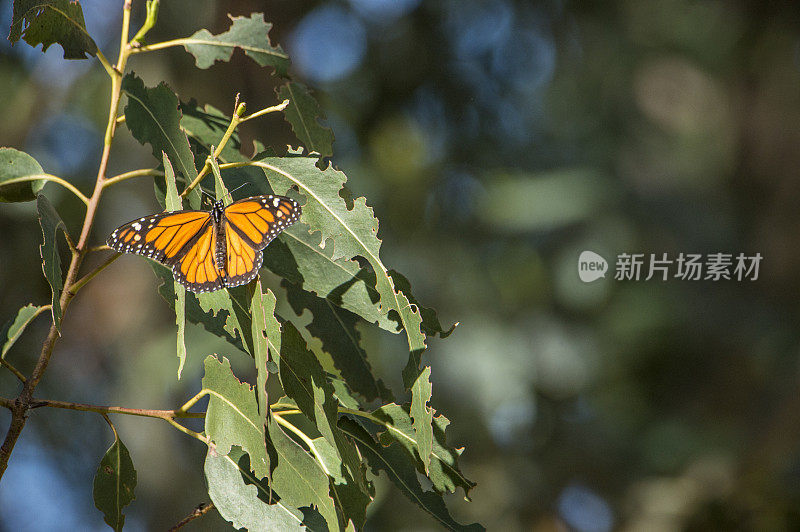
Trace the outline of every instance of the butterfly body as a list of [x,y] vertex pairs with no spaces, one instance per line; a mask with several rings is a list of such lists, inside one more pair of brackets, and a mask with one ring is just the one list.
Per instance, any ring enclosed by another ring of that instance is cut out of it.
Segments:
[[262,250],[282,231],[298,220],[301,212],[300,206],[293,200],[285,196],[266,195],[247,198],[232,203],[226,207],[222,201],[215,202],[210,211],[192,210],[165,212],[141,218],[120,226],[108,237],[107,244],[116,251],[143,255],[171,267],[176,280],[192,292],[206,292],[248,283],[256,276],[263,262]]

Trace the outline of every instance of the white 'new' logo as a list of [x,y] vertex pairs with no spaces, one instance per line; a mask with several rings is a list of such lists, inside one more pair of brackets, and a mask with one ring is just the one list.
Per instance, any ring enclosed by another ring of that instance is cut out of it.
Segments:
[[604,278],[608,268],[608,263],[603,257],[592,251],[582,251],[579,257],[578,264],[578,274],[581,280],[586,283],[592,282],[602,277]]

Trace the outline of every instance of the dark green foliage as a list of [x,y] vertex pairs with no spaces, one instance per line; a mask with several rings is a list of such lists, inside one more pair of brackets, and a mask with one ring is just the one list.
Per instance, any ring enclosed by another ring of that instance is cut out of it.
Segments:
[[8,39],[13,43],[17,43],[21,37],[32,47],[42,43],[42,51],[46,50],[53,43],[59,44],[64,48],[64,59],[85,59],[87,54],[94,56],[97,52],[97,46],[86,30],[82,8],[78,0],[15,0],[13,6],[12,23]]
[[[383,264],[376,216],[364,197],[356,197],[346,188],[347,176],[340,170],[320,164],[320,157],[332,156],[333,132],[320,124],[322,109],[305,86],[288,80],[278,91],[278,98],[290,100],[284,114],[303,146],[284,157],[257,142],[257,156],[242,155],[237,120],[248,120],[240,106],[235,119],[210,106],[183,104],[164,81],[151,88],[131,71],[115,79],[125,97],[125,126],[140,143],[148,145],[161,172],[154,171],[156,199],[169,211],[201,207],[200,187],[229,203],[227,192],[246,182],[246,196],[272,193],[294,197],[303,207],[301,222],[281,234],[265,251],[265,267],[282,278],[290,306],[278,306],[276,296],[258,280],[250,284],[203,294],[187,292],[164,266],[154,263],[159,292],[176,313],[178,377],[187,358],[186,323],[202,324],[206,330],[249,355],[255,365],[255,386],[238,379],[226,357],[207,354],[198,398],[209,396],[202,435],[177,427],[208,445],[204,468],[209,495],[220,514],[236,527],[252,530],[284,530],[303,526],[311,530],[352,530],[365,528],[368,506],[376,495],[367,466],[377,475],[383,469],[402,492],[448,529],[475,531],[452,520],[441,495],[460,486],[467,492],[475,485],[461,476],[456,459],[460,451],[445,446],[444,429],[449,422],[433,410],[430,367],[420,367],[428,336],[447,336],[433,310],[419,306],[407,279]],[[236,48],[285,79],[289,57],[269,40],[270,25],[260,13],[245,17],[233,17],[229,30],[216,36],[204,29],[176,42],[195,57],[197,68],[209,68],[217,61],[228,61]],[[16,1],[12,36],[22,36],[22,18],[30,24],[23,37],[62,44],[68,57],[97,50],[76,37],[85,34],[79,3],[70,4],[66,17],[55,17],[53,7],[65,3],[53,0],[35,11],[31,2]],[[94,482],[95,503],[111,527],[119,531],[124,523],[123,507],[132,501],[137,476],[127,450],[115,433],[115,441],[103,459]],[[374,373],[359,330],[366,326],[405,336],[410,358],[403,376],[406,389],[411,392],[411,405],[396,406],[393,393]],[[44,240],[41,249],[44,274],[51,287],[54,325],[59,326],[62,310],[58,302],[64,286],[57,237],[64,224],[46,197],[39,195],[37,203]],[[0,153],[0,201],[33,200],[45,182],[36,180],[3,186],[2,181],[43,173],[37,162],[22,152],[4,148]],[[3,356],[40,309],[30,304],[3,328],[0,339]],[[286,396],[270,405],[266,390],[271,370]],[[345,415],[357,416],[384,430],[371,433]],[[64,31],[42,38],[40,33],[55,23]],[[436,491],[424,491],[419,475],[427,476]],[[174,426],[193,402],[167,419]],[[137,38],[137,53],[146,51],[143,31]],[[215,186],[194,180],[212,173]],[[158,14],[151,3],[149,24]],[[295,319],[309,312],[311,322]],[[282,316],[276,308],[294,310]]]
[[123,508],[132,502],[137,481],[137,475],[128,450],[115,432],[115,440],[105,454],[102,459],[95,475],[93,493],[95,505],[104,515],[105,522],[115,530],[122,530],[125,518],[122,512]]

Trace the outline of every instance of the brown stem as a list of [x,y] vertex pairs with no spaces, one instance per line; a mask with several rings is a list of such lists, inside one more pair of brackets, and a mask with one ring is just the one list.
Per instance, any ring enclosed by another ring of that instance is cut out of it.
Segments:
[[[103,151],[94,190],[88,204],[86,214],[78,243],[71,259],[60,300],[63,317],[74,294],[72,290],[75,284],[81,263],[86,253],[88,240],[102,192],[116,123],[117,110],[119,102],[122,76],[130,50],[127,43],[130,18],[131,0],[125,0],[123,7],[123,18],[120,53],[117,63],[111,75],[112,79],[111,98]],[[16,443],[25,425],[29,411],[33,402],[33,394],[49,363],[56,342],[61,334],[54,321],[50,328],[33,372],[25,382],[19,395],[9,406],[12,416],[6,436],[0,449],[0,481],[7,468],[8,461]]]
[[[138,409],[113,406],[94,405],[51,400],[32,400],[30,407],[33,408],[47,407],[83,411],[89,411],[103,414],[114,413],[156,418],[164,419],[185,418],[201,418],[205,417],[205,412],[186,412],[179,409],[173,410]],[[11,401],[7,399],[0,399],[0,406],[4,406]]]
[[172,532],[176,531],[192,521],[203,516],[211,510],[215,508],[213,502],[210,502],[201,504],[189,515],[174,526],[170,528],[168,532]]

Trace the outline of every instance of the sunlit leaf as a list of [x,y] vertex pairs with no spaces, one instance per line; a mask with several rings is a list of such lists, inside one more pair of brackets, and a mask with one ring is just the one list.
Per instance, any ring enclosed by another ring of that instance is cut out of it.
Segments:
[[122,79],[122,89],[129,99],[125,108],[125,123],[133,136],[142,144],[150,144],[155,158],[160,161],[162,152],[167,154],[177,173],[190,180],[197,176],[194,160],[186,135],[180,128],[181,116],[178,98],[164,82],[153,88],[145,87],[144,82],[133,73],[129,73]]
[[249,457],[239,448],[234,446],[228,455],[222,455],[210,448],[207,454],[204,467],[209,496],[222,517],[233,524],[236,529],[244,528],[252,532],[281,532],[299,528],[304,516],[297,508],[288,506],[283,500],[277,501],[264,480],[256,478],[251,471]]
[[37,194],[44,186],[46,182],[43,179],[4,185],[3,182],[13,179],[43,174],[43,169],[35,159],[26,153],[10,148],[0,148],[0,202],[18,202],[35,200]]
[[427,405],[432,395],[432,387],[430,381],[430,377],[431,371],[430,367],[426,367],[417,379],[412,388],[412,401],[410,411],[413,422],[412,424],[418,448],[418,453],[424,467],[425,474],[427,475],[431,459],[433,433],[432,425],[433,419],[433,409]]
[[235,444],[249,454],[254,474],[258,479],[267,476],[269,462],[265,445],[264,426],[260,416],[255,392],[249,384],[240,382],[232,372],[229,361],[223,357],[221,361],[212,355],[204,359],[205,374],[202,380],[203,388],[211,393],[205,420],[205,433],[214,444],[217,454],[227,455]]
[[318,103],[303,84],[296,82],[288,82],[279,88],[277,93],[280,100],[289,100],[289,104],[284,110],[284,115],[298,139],[302,142],[309,152],[316,152],[322,157],[329,157],[333,155],[333,149],[334,135],[331,129],[322,125],[319,120],[324,120],[324,114]]
[[255,13],[248,17],[231,17],[232,22],[229,30],[218,35],[214,35],[205,29],[200,30],[187,39],[183,39],[185,49],[195,57],[197,67],[203,69],[208,68],[218,61],[229,61],[235,48],[239,48],[249,57],[261,66],[273,66],[278,74],[284,76],[289,65],[289,60],[287,55],[279,46],[275,47],[271,44],[268,33],[273,26],[265,21],[262,13]]
[[272,487],[285,503],[298,508],[307,507],[315,507],[323,517],[330,531],[339,530],[339,521],[334,502],[329,495],[329,486],[328,477],[323,471],[318,462],[282,431],[277,422],[271,422],[267,424],[269,439],[277,464],[271,464],[272,472]]
[[267,366],[269,358],[269,340],[266,332],[271,329],[268,319],[274,320],[274,312],[276,301],[274,294],[269,289],[263,294],[260,280],[256,280],[250,308],[252,316],[252,332],[254,351],[253,353],[257,372],[257,385],[256,385],[261,424],[265,423],[268,415],[269,409],[266,386],[269,373]]
[[[376,288],[380,296],[381,310],[406,331],[411,357],[417,357],[426,347],[424,335],[421,330],[422,319],[417,307],[411,304],[404,293],[395,289],[394,282],[379,257],[381,242],[377,237],[378,222],[363,196],[353,201],[350,208],[340,194],[347,177],[342,172],[330,167],[323,171],[315,167],[313,158],[303,157],[268,157],[252,163],[262,168],[273,189],[278,193],[285,193],[295,186],[304,197],[302,220],[312,231],[320,231],[322,245],[333,245],[332,260],[351,260],[358,256],[364,257],[376,272]],[[407,388],[411,387],[419,374],[418,365],[416,374],[404,372],[404,382]]]
[[[180,378],[186,357],[185,334],[185,315],[186,289],[178,282],[174,280],[173,287],[176,297],[174,307],[176,316],[177,334],[177,355],[179,363],[177,374],[179,380]],[[175,179],[174,171],[167,154],[162,152],[163,160],[163,164],[165,172],[166,196],[165,200],[167,209],[171,211],[183,210],[182,202],[177,190]]]
[[408,455],[399,445],[395,444],[385,447],[375,441],[371,435],[358,423],[348,418],[342,418],[339,423],[341,429],[352,438],[376,475],[380,470],[384,471],[391,482],[410,500],[419,506],[435,519],[439,524],[449,530],[458,531],[474,531],[485,530],[480,524],[475,523],[466,526],[456,522],[452,517],[446,507],[444,501],[439,493],[424,490],[419,481],[416,470]]
[[115,440],[103,457],[95,475],[93,489],[94,504],[104,515],[105,522],[116,531],[122,530],[125,519],[122,510],[135,498],[134,492],[137,482],[137,475],[128,450],[115,432]]
[[97,52],[97,46],[86,30],[82,8],[78,0],[14,0],[10,32],[8,38],[12,44],[17,43],[21,37],[30,45],[34,47],[41,43],[43,52],[52,44],[57,43],[63,47],[65,59],[85,59],[87,54],[95,56]]
[[[434,488],[440,492],[454,492],[460,486],[463,490],[467,498],[475,483],[466,478],[461,472],[458,465],[458,458],[464,449],[455,449],[447,445],[445,431],[450,422],[444,415],[432,417],[433,438],[427,475],[433,484]],[[394,442],[400,444],[414,460],[418,471],[426,475],[425,468],[420,457],[419,444],[417,440],[417,435],[412,424],[409,405],[387,404],[374,411],[373,415],[385,423],[385,430],[378,434],[379,440],[383,445],[387,446]]]
[[8,321],[0,330],[0,359],[3,359],[30,322],[41,312],[40,307],[29,304],[19,310],[14,318]]
[[40,248],[40,253],[44,275],[51,288],[52,297],[51,301],[52,307],[51,311],[54,325],[59,331],[62,317],[62,309],[60,303],[60,299],[63,288],[63,275],[57,240],[59,230],[65,230],[65,225],[52,205],[44,195],[38,195],[37,200],[37,207],[39,214],[39,219],[43,234],[43,242]]

